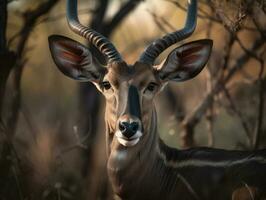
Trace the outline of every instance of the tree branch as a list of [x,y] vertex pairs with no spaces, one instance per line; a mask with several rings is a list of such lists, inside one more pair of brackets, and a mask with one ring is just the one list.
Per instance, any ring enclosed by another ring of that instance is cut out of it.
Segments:
[[[253,57],[249,54],[244,53],[243,55],[238,58],[236,62],[228,71],[228,72],[225,77],[224,77],[218,80],[215,84],[212,90],[206,94],[205,98],[202,101],[192,113],[184,119],[183,124],[182,122],[184,131],[181,135],[184,141],[183,147],[193,146],[194,144],[192,139],[194,134],[194,129],[208,109],[211,104],[212,104],[214,96],[221,92],[223,88],[239,70],[243,68],[248,61]],[[264,43],[264,38],[260,38],[255,41],[253,45],[249,50],[250,52],[254,52],[258,50]]]
[[55,5],[59,0],[49,0],[40,4],[36,9],[32,10],[28,10],[23,13],[23,15],[24,23],[22,29],[18,32],[20,32],[20,37],[17,49],[17,52],[18,58],[21,58],[25,45],[29,38],[31,32],[40,17],[48,13]]
[[0,117],[1,119],[2,109],[2,104],[4,97],[6,82],[8,78],[10,72],[14,64],[15,57],[14,53],[8,50],[6,44],[6,40],[7,12],[7,1],[5,0],[0,0]]
[[1,14],[0,21],[0,28],[1,26],[0,31],[0,54],[4,54],[2,53],[6,52],[6,33],[7,17],[7,0],[1,0],[0,3],[0,16]]
[[153,18],[154,23],[156,24],[163,33],[167,34],[169,32],[165,26],[170,27],[172,32],[174,30],[176,29],[162,17],[160,17],[156,14],[157,13],[149,10],[148,11]]
[[48,13],[55,5],[59,0],[51,0],[41,3],[36,9],[32,10],[28,10],[23,13],[23,17],[24,21],[23,25],[20,31],[19,30],[20,35],[16,52],[17,57],[16,62],[16,68],[14,68],[14,76],[12,80],[13,84],[13,91],[12,91],[14,94],[11,100],[9,115],[7,118],[7,126],[9,130],[10,134],[12,134],[13,135],[16,128],[19,112],[21,100],[21,94],[20,87],[22,75],[25,64],[24,58],[25,50],[26,43],[27,43],[29,39],[33,29],[37,23],[40,17]]

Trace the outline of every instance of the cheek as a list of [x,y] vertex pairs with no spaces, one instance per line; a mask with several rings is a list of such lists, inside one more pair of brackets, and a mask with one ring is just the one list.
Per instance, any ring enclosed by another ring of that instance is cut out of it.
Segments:
[[115,96],[114,90],[112,88],[108,90],[107,90],[103,92],[102,92],[106,99],[106,100],[110,100],[108,99],[112,100]]
[[105,95],[106,99],[106,107],[108,111],[112,111],[111,112],[110,114],[115,115],[117,114],[117,97],[116,99],[115,95]]
[[108,98],[106,98],[106,104],[105,117],[108,122],[108,123],[114,131],[114,128],[115,130],[117,119],[117,111],[116,106],[117,108],[117,102],[115,96]]
[[157,92],[157,90],[152,92],[151,91],[147,91],[143,93],[142,99],[146,101],[152,101],[155,96]]
[[143,98],[142,101],[141,107],[142,113],[142,120],[143,128],[146,129],[148,128],[149,120],[150,120],[153,107],[153,98],[150,98],[146,97],[148,98]]

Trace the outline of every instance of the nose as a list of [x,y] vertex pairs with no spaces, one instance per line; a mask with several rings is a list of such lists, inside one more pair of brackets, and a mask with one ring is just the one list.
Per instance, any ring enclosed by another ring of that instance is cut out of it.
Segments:
[[119,122],[119,129],[124,136],[128,138],[132,137],[137,131],[139,129],[139,125],[138,122],[127,122],[123,121],[125,122]]

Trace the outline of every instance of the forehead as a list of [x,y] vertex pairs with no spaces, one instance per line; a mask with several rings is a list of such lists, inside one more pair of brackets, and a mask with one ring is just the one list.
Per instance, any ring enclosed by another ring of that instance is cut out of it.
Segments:
[[156,81],[156,77],[154,73],[154,69],[149,65],[142,63],[138,63],[138,62],[133,65],[128,65],[125,63],[117,63],[112,65],[108,67],[108,72],[106,76],[110,82],[114,84],[118,84],[122,82],[129,82],[130,84],[134,84],[138,85],[140,84],[144,84],[147,82]]

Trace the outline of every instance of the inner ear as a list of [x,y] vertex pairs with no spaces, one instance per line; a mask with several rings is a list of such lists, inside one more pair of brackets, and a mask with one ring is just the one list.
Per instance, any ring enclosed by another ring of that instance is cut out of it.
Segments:
[[159,66],[155,66],[161,80],[166,81],[172,80],[175,81],[184,81],[192,78],[199,74],[206,64],[208,60],[211,53],[212,45],[212,40],[204,39],[205,40],[200,40],[187,43],[181,46],[174,49],[168,56],[166,60],[162,62]]
[[91,61],[91,57],[86,55],[86,54],[84,50],[85,48],[80,46],[79,48],[77,45],[74,46],[69,43],[63,42],[62,41],[58,43],[58,45],[61,49],[62,47],[62,51],[60,52],[62,59],[70,61],[72,61],[72,63],[76,63],[76,64],[84,62],[85,59],[86,61],[86,57],[87,57],[87,64],[89,64],[93,61]]
[[91,81],[96,82],[106,73],[106,69],[97,62],[96,58],[94,58],[88,48],[78,42],[66,37],[57,35],[53,35],[49,37],[49,45],[52,57],[59,70],[67,76],[76,80],[83,81]]

